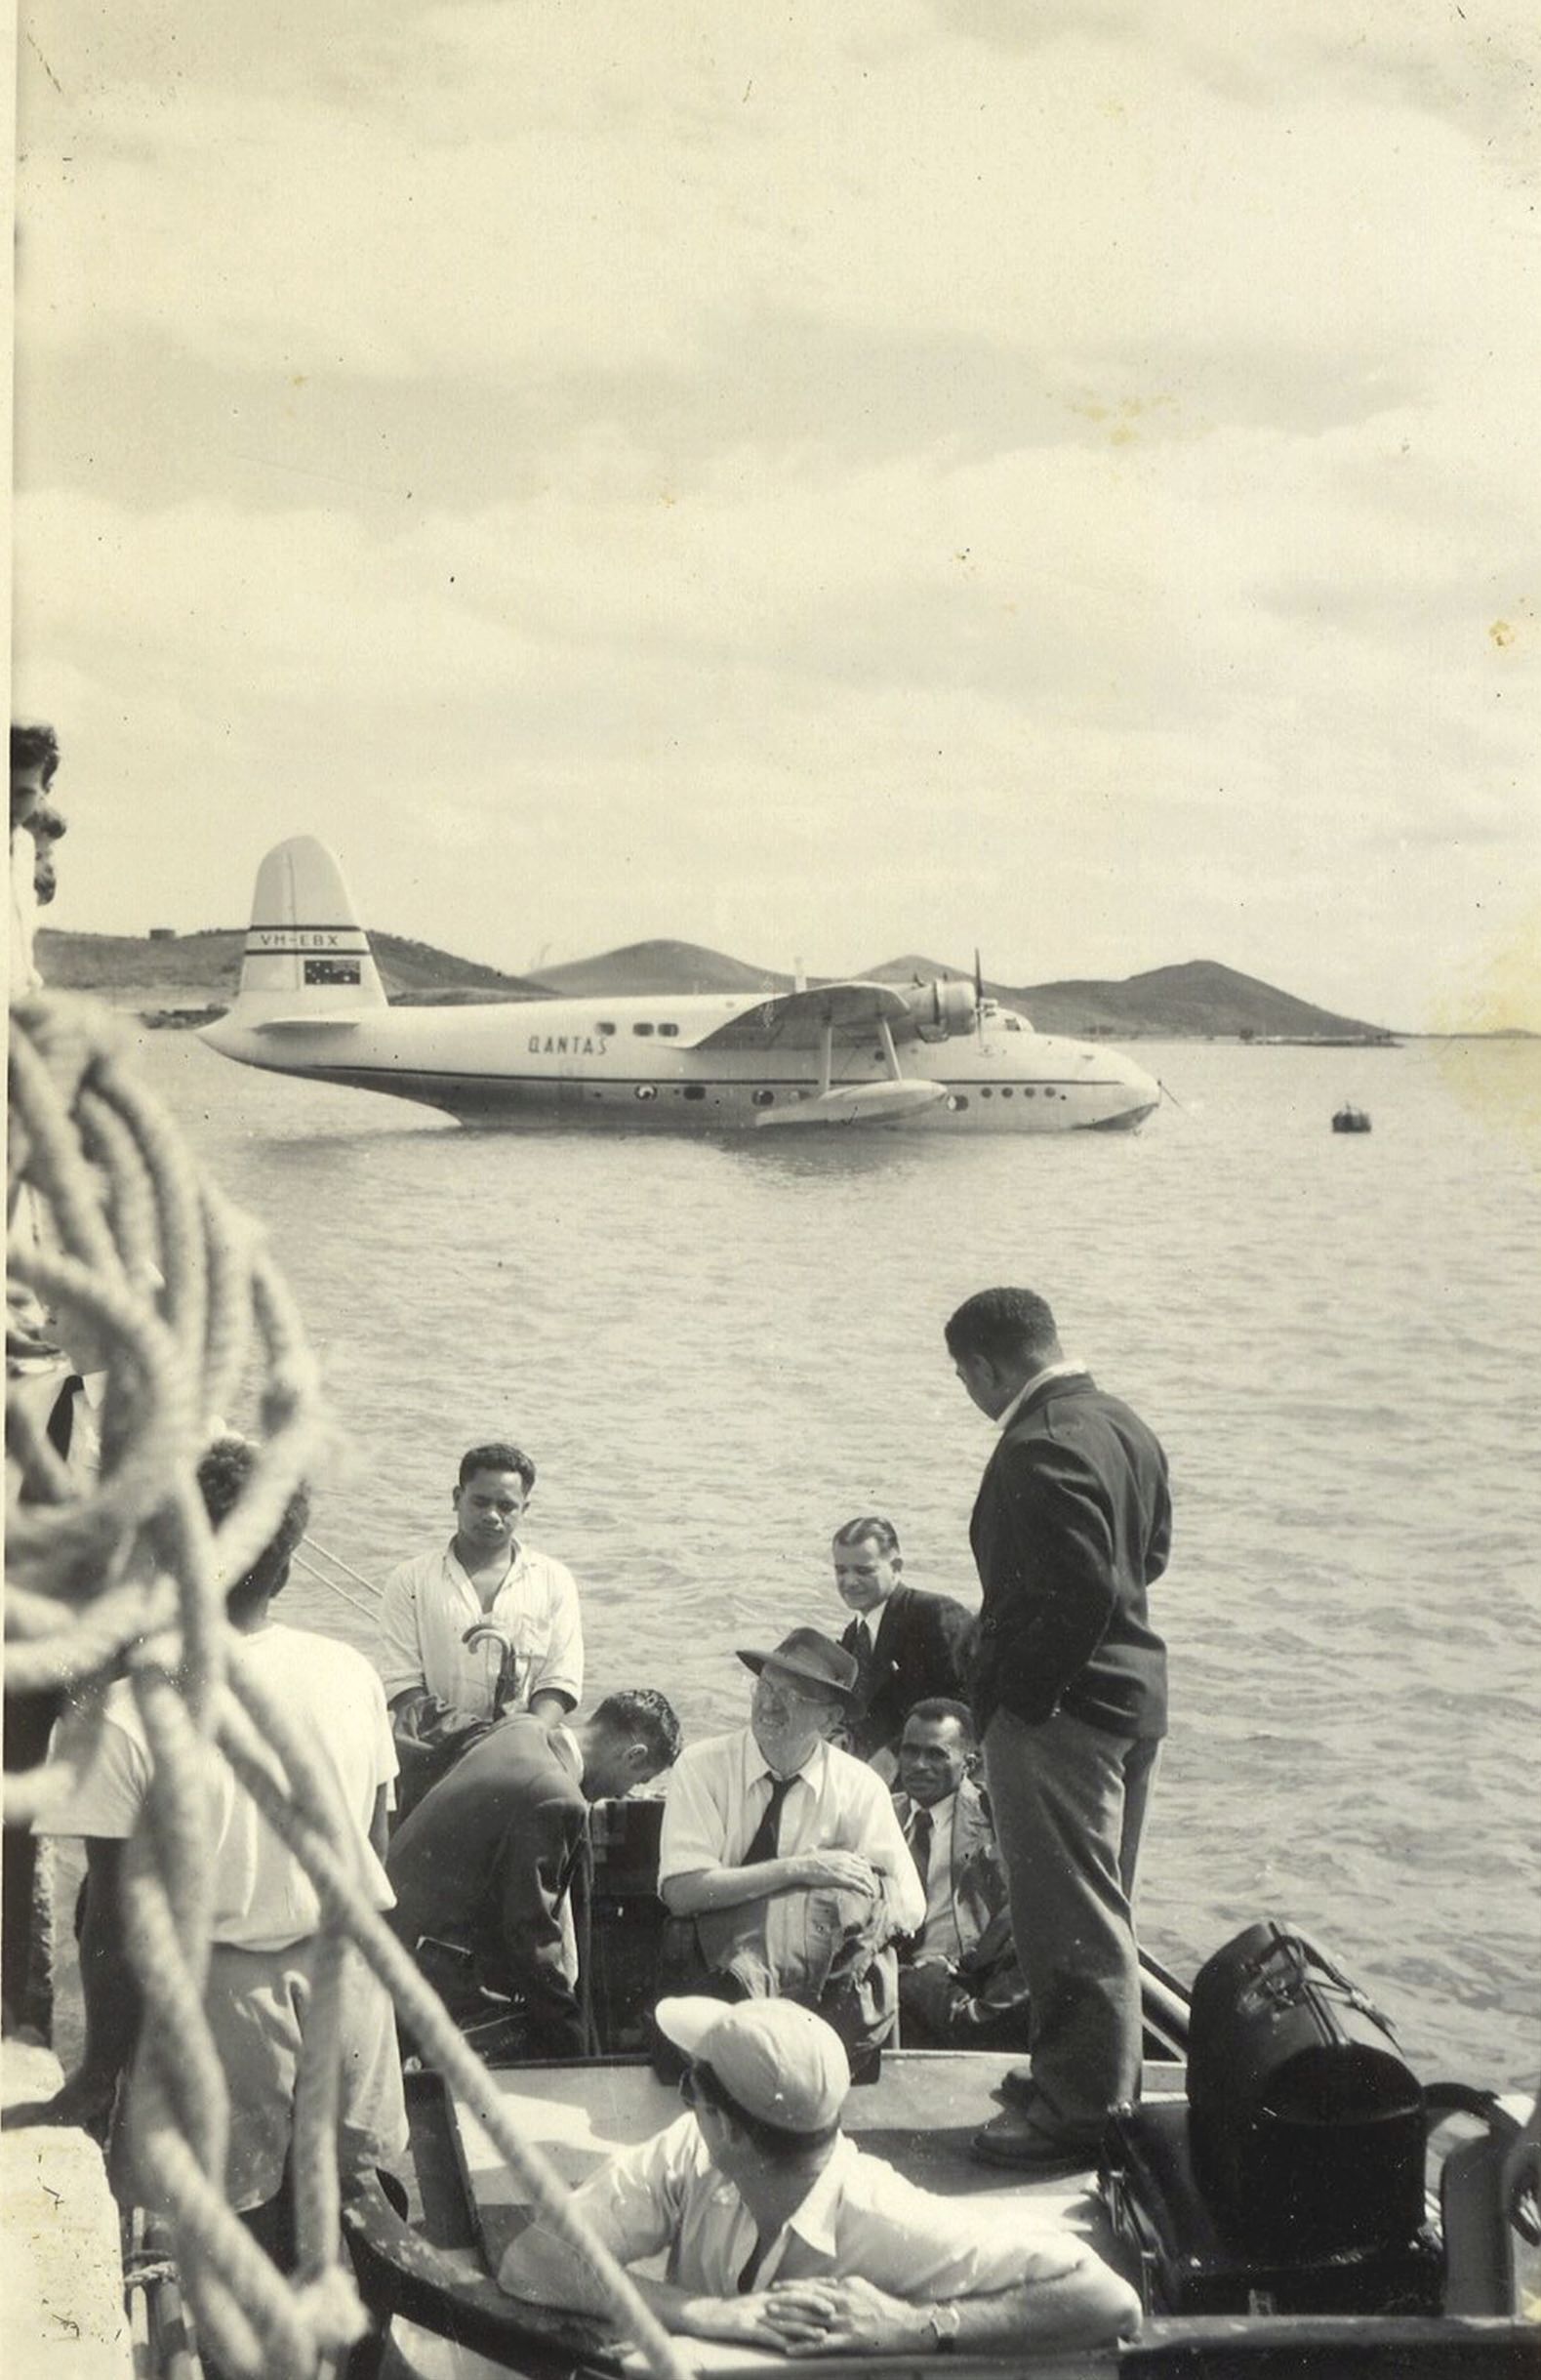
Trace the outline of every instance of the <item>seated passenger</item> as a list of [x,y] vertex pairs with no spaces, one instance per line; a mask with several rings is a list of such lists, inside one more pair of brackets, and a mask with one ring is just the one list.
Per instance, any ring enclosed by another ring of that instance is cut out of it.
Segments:
[[899,1988],[904,2046],[1025,2049],[1030,2041],[1027,1990],[1013,1945],[1006,1882],[983,1791],[969,1772],[977,1742],[970,1712],[962,1703],[934,1699],[915,1704],[904,1726],[899,1757],[900,1789],[893,1804],[927,1899],[926,1919],[918,1934],[900,1945]]
[[860,1697],[850,1745],[859,1757],[872,1761],[890,1782],[895,1774],[899,1739],[908,1711],[925,1697],[964,1698],[977,1625],[974,1616],[954,1599],[902,1583],[903,1563],[894,1523],[880,1516],[862,1516],[845,1523],[834,1535],[832,1552],[836,1589],[843,1604],[855,1616],[840,1636],[841,1646],[859,1662]]
[[470,1448],[463,1457],[451,1500],[456,1526],[448,1544],[403,1562],[385,1580],[381,1603],[381,1666],[402,1766],[397,1815],[403,1815],[498,1718],[524,1708],[548,1721],[561,1720],[582,1699],[584,1651],[577,1586],[565,1566],[520,1540],[517,1532],[535,1485],[535,1463],[517,1447],[500,1442]]
[[388,1920],[463,2025],[495,2014],[488,1993],[515,2004],[521,2049],[551,2058],[582,2056],[587,2048],[570,1928],[563,1921],[569,1889],[587,1858],[590,1803],[624,1793],[669,1767],[679,1752],[680,1731],[670,1704],[656,1691],[636,1688],[610,1696],[576,1730],[521,1713],[496,1726],[434,1785],[394,1832],[385,1860],[397,1900]]
[[826,1741],[850,1709],[856,1683],[855,1660],[817,1630],[796,1628],[771,1652],[742,1651],[737,1656],[755,1675],[749,1727],[688,1748],[670,1776],[662,1828],[659,1888],[670,1915],[690,1922],[676,1934],[673,1968],[680,1978],[731,1997],[782,1994],[821,2008],[852,2046],[879,2044],[892,2033],[897,2004],[897,1965],[890,1942],[923,1923],[924,1898],[886,1788],[871,1769]]
[[[917,2188],[841,2134],[840,2115],[851,2078],[843,2044],[820,2017],[781,1999],[726,2008],[712,2000],[682,1996],[659,2003],[658,2025],[687,2061],[680,2084],[689,2111],[651,2140],[617,2154],[574,2192],[573,2208],[623,2266],[668,2251],[667,2278],[631,2277],[667,2330],[803,2355],[847,2352],[922,2354],[950,2348],[1067,2350],[1112,2344],[1139,2327],[1136,2293],[1077,2238],[1014,2201],[942,2197]],[[497,2277],[508,2294],[591,2314],[605,2311],[604,2293],[569,2241],[537,2223],[508,2247]]]

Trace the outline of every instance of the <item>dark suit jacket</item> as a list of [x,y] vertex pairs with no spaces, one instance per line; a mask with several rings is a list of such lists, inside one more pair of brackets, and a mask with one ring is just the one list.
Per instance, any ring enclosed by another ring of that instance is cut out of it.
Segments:
[[1149,1620],[1147,1588],[1165,1569],[1170,1540],[1171,1505],[1164,1454],[1153,1432],[1131,1410],[1081,1374],[1047,1380],[1011,1418],[986,1469],[970,1526],[983,1593],[978,1654],[972,1676],[974,1712],[981,1734],[1000,1704],[1033,1725],[1063,1711],[1123,1737],[1159,1737],[1165,1731],[1165,1649]]
[[[852,1748],[865,1760],[885,1746],[896,1745],[912,1703],[935,1696],[967,1702],[967,1684],[976,1629],[975,1618],[956,1600],[900,1583],[882,1606],[874,1635],[873,1653],[863,1683],[865,1705],[852,1726]],[[846,1651],[855,1651],[857,1621],[853,1619],[839,1640]]]
[[530,2031],[538,2052],[556,2057],[583,2055],[586,2040],[579,2002],[562,1970],[561,1900],[582,1864],[588,1829],[588,1803],[543,1721],[522,1713],[495,1725],[426,1794],[393,1833],[385,1865],[398,1900],[387,1920],[410,1949],[425,1935],[470,1949],[484,1983],[525,2000]]

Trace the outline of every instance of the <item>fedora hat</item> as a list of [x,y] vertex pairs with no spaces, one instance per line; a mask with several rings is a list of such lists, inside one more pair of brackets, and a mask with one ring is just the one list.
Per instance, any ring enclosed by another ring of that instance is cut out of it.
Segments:
[[839,1645],[812,1627],[801,1627],[792,1631],[771,1650],[737,1649],[736,1657],[756,1675],[768,1663],[839,1697],[850,1708],[857,1703],[860,1668],[856,1659]]

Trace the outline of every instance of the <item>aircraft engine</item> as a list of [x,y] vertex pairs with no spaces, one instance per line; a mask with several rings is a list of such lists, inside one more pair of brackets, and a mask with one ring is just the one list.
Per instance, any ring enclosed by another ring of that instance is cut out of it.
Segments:
[[964,979],[938,979],[929,984],[907,990],[904,996],[914,1017],[918,1039],[929,1043],[942,1041],[953,1035],[964,1034],[973,1029],[978,1011],[974,987]]

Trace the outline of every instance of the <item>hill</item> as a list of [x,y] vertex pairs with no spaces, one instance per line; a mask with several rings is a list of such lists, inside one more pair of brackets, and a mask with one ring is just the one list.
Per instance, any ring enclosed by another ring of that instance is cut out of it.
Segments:
[[[1041,1031],[1107,1039],[1223,1037],[1306,1039],[1375,1038],[1383,1029],[1336,1014],[1213,961],[1197,961],[1145,972],[1124,980],[1068,979],[1015,988],[986,978],[986,993],[1022,1012]],[[516,977],[408,938],[378,932],[370,940],[389,998],[405,1005],[447,1005],[525,998],[774,992],[791,989],[791,977],[685,941],[649,940],[546,969],[535,981]],[[115,1005],[149,1008],[227,1005],[233,996],[245,932],[232,928],[155,938],[43,931],[38,935],[38,961],[47,983],[92,992]],[[973,969],[912,954],[861,969],[864,978],[900,983],[945,976],[969,980]]]
[[[120,936],[44,929],[37,936],[37,962],[46,982],[56,988],[88,991],[113,1005],[228,1005],[234,998],[246,929],[211,929],[176,936]],[[474,962],[461,959],[421,942],[387,933],[373,933],[370,942],[387,996],[406,1005],[443,1001],[542,997],[542,987]]]
[[618,996],[625,994],[661,994],[767,992],[790,989],[792,979],[790,975],[749,965],[723,954],[686,942],[661,939],[638,942],[589,959],[545,968],[539,980],[543,986],[564,997]]

